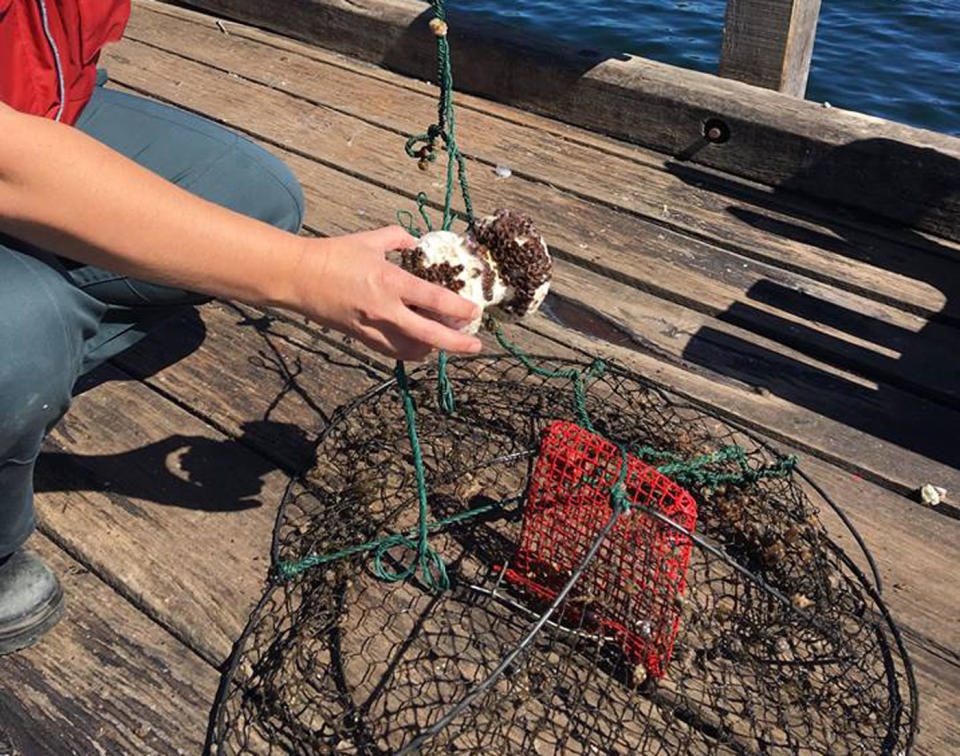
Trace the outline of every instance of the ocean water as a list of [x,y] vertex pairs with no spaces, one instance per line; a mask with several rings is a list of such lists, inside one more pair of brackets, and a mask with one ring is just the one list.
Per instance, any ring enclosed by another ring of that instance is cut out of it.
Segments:
[[[960,0],[823,0],[807,95],[810,99],[937,131],[960,135]],[[449,8],[468,11],[504,22],[526,32],[554,38],[582,49],[633,54],[705,72],[715,72],[721,46],[725,0],[447,0]]]

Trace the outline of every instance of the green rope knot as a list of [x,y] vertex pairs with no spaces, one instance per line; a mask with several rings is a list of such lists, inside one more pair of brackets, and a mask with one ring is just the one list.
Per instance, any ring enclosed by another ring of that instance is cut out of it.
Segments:
[[408,157],[433,162],[437,159],[436,150],[436,144],[439,137],[446,144],[450,142],[450,137],[439,124],[431,124],[425,133],[412,135],[406,140],[404,148]]
[[587,376],[593,379],[597,379],[603,376],[607,370],[607,363],[603,360],[596,357],[587,369]]
[[300,574],[304,571],[317,565],[317,562],[308,557],[298,562],[282,562],[276,566],[276,575],[282,581],[290,580]]
[[[374,552],[373,567],[375,575],[386,582],[402,582],[414,576],[419,572],[424,583],[432,590],[443,591],[451,587],[445,564],[439,554],[429,546],[400,534],[394,534],[381,540]],[[402,547],[409,551],[416,552],[416,556],[407,567],[397,572],[391,572],[384,566],[383,559],[388,552],[397,547]]]

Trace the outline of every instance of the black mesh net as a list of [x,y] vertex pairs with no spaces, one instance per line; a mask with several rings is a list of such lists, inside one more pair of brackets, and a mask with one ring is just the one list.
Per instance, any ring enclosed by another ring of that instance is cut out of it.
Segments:
[[[916,694],[908,658],[875,584],[858,567],[866,554],[850,559],[827,533],[820,516],[835,506],[798,473],[696,490],[697,520],[683,595],[673,596],[681,620],[670,658],[659,676],[649,674],[595,618],[605,599],[572,591],[497,679],[489,676],[522,642],[547,607],[545,601],[504,576],[515,566],[527,487],[544,428],[554,420],[577,420],[569,382],[535,376],[511,357],[451,361],[449,374],[457,404],[453,416],[439,410],[433,367],[411,375],[432,521],[480,508],[480,514],[431,529],[430,545],[445,561],[451,585],[446,591],[431,591],[416,578],[390,583],[374,574],[370,551],[315,566],[289,579],[273,578],[230,658],[211,718],[209,743],[216,754],[397,753],[415,747],[424,753],[611,754],[897,754],[910,749],[916,722]],[[273,544],[274,566],[417,529],[417,499],[410,443],[396,386],[386,383],[339,412],[318,445],[316,466],[289,487],[279,514]],[[587,383],[586,406],[597,432],[619,444],[652,446],[690,459],[737,444],[755,471],[780,459],[760,440],[701,409],[677,399],[612,366]],[[485,680],[489,685],[437,733],[430,730]],[[382,555],[386,569],[411,560],[398,546]],[[552,359],[556,367],[578,366]]]

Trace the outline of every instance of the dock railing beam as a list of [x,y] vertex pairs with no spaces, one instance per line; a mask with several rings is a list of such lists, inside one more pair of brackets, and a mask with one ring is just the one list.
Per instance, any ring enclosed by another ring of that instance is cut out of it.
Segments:
[[722,52],[719,68],[720,76],[779,91],[797,97],[805,95],[821,0],[727,0]]

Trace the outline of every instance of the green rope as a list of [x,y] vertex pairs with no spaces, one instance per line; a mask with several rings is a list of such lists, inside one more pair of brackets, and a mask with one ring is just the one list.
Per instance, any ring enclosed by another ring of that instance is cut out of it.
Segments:
[[[656,470],[684,488],[713,489],[725,484],[749,484],[765,478],[785,477],[792,473],[798,463],[797,457],[783,458],[772,464],[756,468],[750,467],[744,447],[734,445],[728,445],[715,452],[690,459],[677,453],[634,444],[627,447],[617,444],[623,454],[630,453],[642,461],[663,461]],[[518,346],[507,340],[499,323],[494,322],[494,331],[499,344],[534,374],[549,378],[566,378],[572,381],[574,386],[574,407],[581,426],[592,432],[596,432],[586,407],[584,372],[575,368],[550,370],[536,364]],[[607,369],[603,360],[596,360],[587,368],[586,377],[598,377]],[[738,472],[716,467],[735,460],[738,465]]]
[[[416,423],[416,412],[403,361],[397,361],[395,370],[395,374],[404,409],[414,465],[418,504],[418,530],[416,543],[405,536],[397,534],[386,539],[392,543],[378,547],[374,562],[375,574],[380,578],[389,582],[395,582],[405,580],[420,571],[427,586],[436,590],[446,590],[450,583],[443,560],[429,545],[428,511],[427,492],[421,446],[418,437]],[[399,545],[417,551],[416,558],[404,569],[395,573],[387,571],[383,566],[382,557],[390,547]]]
[[[715,489],[722,485],[731,484],[751,484],[765,478],[785,477],[794,471],[799,459],[795,456],[781,458],[777,462],[757,468],[750,467],[744,447],[729,444],[715,452],[690,459],[686,459],[677,454],[633,445],[630,451],[639,459],[644,460],[672,458],[670,462],[657,466],[657,470],[685,488],[702,489]],[[738,471],[714,469],[716,465],[721,465],[728,462],[737,462]]]
[[[429,533],[451,524],[468,520],[490,511],[496,504],[487,505],[436,521],[429,521],[425,470],[416,424],[416,411],[403,362],[397,361],[395,375],[404,410],[413,459],[418,507],[418,522],[416,528],[405,533],[396,533],[335,552],[322,555],[312,554],[298,561],[280,563],[275,571],[280,579],[289,579],[311,568],[362,553],[374,552],[373,568],[377,578],[392,582],[407,580],[420,573],[425,584],[432,590],[446,590],[450,584],[444,561],[429,544]],[[757,469],[750,468],[744,449],[730,445],[716,452],[686,460],[679,454],[650,447],[617,443],[622,456],[619,473],[610,488],[611,504],[617,513],[627,512],[631,505],[624,485],[628,472],[628,453],[643,460],[660,461],[659,471],[684,487],[711,488],[727,483],[754,482],[765,477],[786,477],[796,467],[796,458],[783,459],[775,464]],[[459,184],[467,222],[473,223],[473,209],[467,177],[466,161],[457,144],[449,41],[445,33],[437,35],[438,80],[440,89],[437,120],[423,133],[410,137],[405,144],[406,155],[420,160],[422,166],[436,161],[438,140],[447,152],[446,182],[441,229],[449,231],[455,216],[452,206],[455,188]],[[537,364],[517,346],[506,339],[500,325],[494,321],[496,337],[501,346],[533,374],[550,379],[567,379],[572,383],[574,412],[583,429],[597,433],[586,406],[586,381],[603,375],[607,365],[598,358],[584,370],[573,368],[552,370]],[[455,410],[453,389],[448,374],[448,356],[440,351],[437,366],[437,402],[443,413],[452,414]],[[385,556],[398,547],[416,553],[410,563],[395,573],[384,566]],[[414,237],[421,235],[415,216],[408,210],[399,210],[396,218]],[[416,198],[418,212],[429,233],[434,227],[426,209],[430,199],[421,191]],[[434,15],[439,21],[446,21],[445,0],[432,0]],[[738,471],[716,468],[731,462],[737,462]]]
[[397,211],[396,218],[398,222],[408,233],[417,238],[421,237],[421,232],[417,226],[413,214],[408,210],[402,209]]
[[448,375],[448,357],[446,351],[440,351],[437,360],[437,396],[438,404],[443,412],[448,415],[452,415],[455,411],[455,402],[452,385]]
[[[405,143],[405,151],[408,156],[419,160],[421,165],[437,162],[438,141],[442,142],[443,148],[447,152],[446,183],[441,230],[449,230],[455,217],[453,209],[453,199],[455,188],[459,186],[464,205],[464,214],[468,224],[473,222],[474,215],[467,174],[466,161],[457,144],[455,111],[453,103],[453,83],[450,42],[445,34],[437,37],[438,84],[440,89],[438,101],[437,122],[429,126],[425,132],[410,137]],[[435,19],[445,22],[446,18],[445,0],[431,0]],[[421,215],[427,222],[427,228],[431,231],[431,225],[424,210],[425,195],[420,194],[418,200]]]
[[[499,322],[491,319],[495,335],[499,344],[533,374],[548,378],[565,378],[573,382],[574,392],[574,409],[580,423],[584,428],[592,432],[596,432],[586,407],[586,394],[584,378],[584,372],[575,368],[551,370],[536,364],[521,349],[506,338]],[[596,359],[587,369],[586,373],[588,377],[600,377],[606,370],[606,365],[602,360]]]
[[[419,526],[401,534],[392,534],[360,544],[348,547],[340,551],[323,554],[312,554],[298,561],[285,561],[278,564],[276,570],[278,577],[283,580],[291,579],[310,569],[359,554],[376,551],[379,559],[392,548],[399,545],[414,548],[413,538],[419,534]],[[518,497],[502,502],[494,501],[476,508],[455,514],[439,520],[430,521],[427,525],[427,530],[431,533],[443,530],[447,527],[487,514],[495,510],[501,510],[508,504],[518,502]]]
[[[450,586],[444,562],[428,543],[429,529],[426,482],[421,450],[416,427],[416,413],[403,362],[398,360],[395,371],[398,388],[403,404],[413,457],[419,510],[416,542],[408,535],[396,534],[380,539],[374,546],[374,573],[383,580],[394,582],[408,579],[419,571],[429,588],[443,590]],[[437,36],[438,83],[440,88],[437,123],[430,125],[424,133],[410,137],[405,144],[406,155],[427,163],[436,162],[437,141],[441,139],[447,153],[446,188],[441,229],[449,230],[454,219],[453,202],[454,187],[459,183],[467,221],[472,224],[473,216],[465,159],[457,146],[455,116],[453,102],[453,82],[449,42],[445,33]],[[454,395],[447,372],[447,354],[441,351],[438,358],[438,374],[437,383],[438,403],[444,413],[451,414],[455,411]],[[416,558],[400,572],[390,572],[383,564],[384,553],[397,546],[416,551]],[[403,210],[397,212],[397,220],[415,237],[420,237],[420,230],[411,211]],[[428,233],[434,229],[426,208],[430,201],[423,191],[417,194],[417,207]],[[434,17],[445,22],[446,14],[444,0],[433,0]],[[349,549],[340,556],[358,552]]]
[[[396,216],[399,223],[402,226],[413,236],[418,238],[421,236],[421,232],[412,213],[408,210],[402,209],[397,211]],[[433,231],[433,224],[425,208],[429,203],[429,199],[425,192],[419,192],[416,199],[417,203],[418,211],[425,224],[427,232]]]

